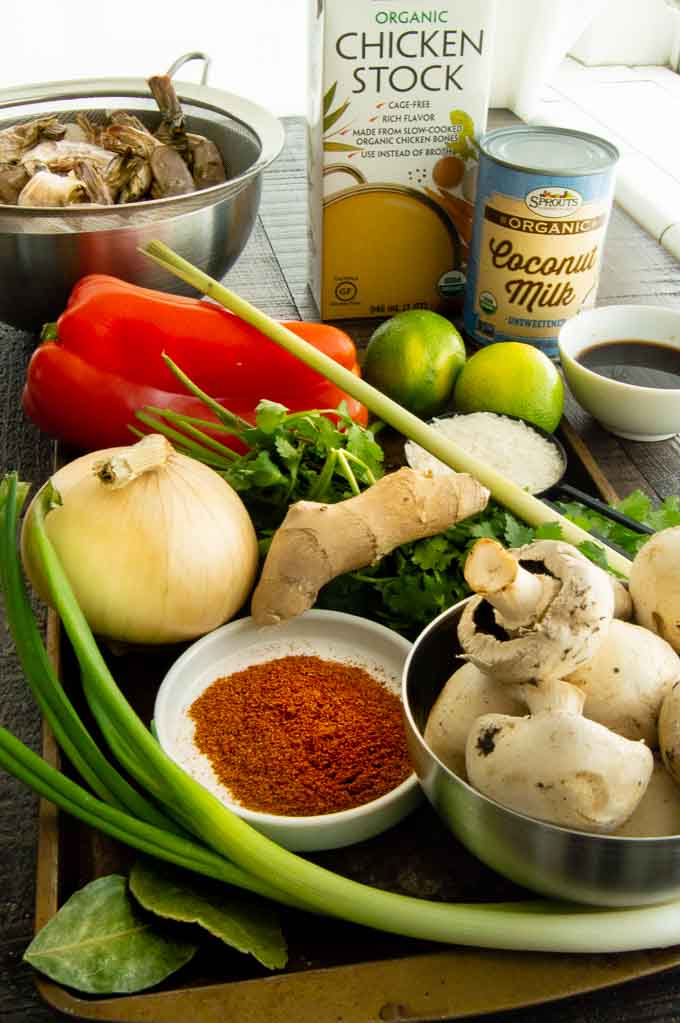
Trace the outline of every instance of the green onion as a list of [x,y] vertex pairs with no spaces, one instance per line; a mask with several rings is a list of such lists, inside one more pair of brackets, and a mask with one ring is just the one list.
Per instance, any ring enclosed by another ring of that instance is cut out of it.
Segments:
[[209,877],[215,878],[278,901],[286,901],[285,895],[271,885],[256,878],[201,845],[144,822],[97,799],[49,765],[6,730],[0,727],[0,766],[61,809],[92,827],[140,851]]
[[56,676],[31,610],[16,551],[17,514],[24,504],[28,488],[18,482],[15,474],[11,474],[0,483],[0,571],[9,627],[29,685],[39,708],[52,729],[61,748],[86,782],[100,797],[113,806],[123,809],[150,823],[176,831],[177,827],[171,820],[133,788],[106,759],[82,723]]
[[[422,420],[306,342],[280,323],[271,318],[181,257],[160,241],[152,241],[141,251],[161,266],[234,313],[367,407],[374,414],[456,471],[469,473],[488,489],[493,497],[521,519],[533,526],[559,521],[564,539],[577,546],[586,541],[593,543],[591,535],[485,463],[467,453],[463,448],[433,429]],[[607,547],[606,556],[609,567],[627,577],[630,571],[630,560]]]
[[[217,853],[227,857],[248,876],[240,879],[247,887],[252,877],[273,888],[270,878],[276,878],[272,897],[366,926],[431,941],[495,948],[573,952],[607,952],[665,946],[680,943],[680,911],[677,903],[640,909],[602,910],[548,901],[490,904],[455,904],[437,903],[382,891],[347,879],[287,851],[250,827],[168,759],[129,705],[111,677],[78,606],[44,528],[44,505],[30,523],[52,599],[60,614],[80,662],[86,688],[101,727],[114,748],[120,749],[137,777],[152,785],[152,792],[167,804],[182,804],[181,819]],[[3,765],[35,787],[41,785],[72,812],[84,811],[68,787],[64,788],[37,771],[32,757],[26,758],[0,734]],[[173,835],[159,840],[154,828],[157,850],[182,840]],[[118,837],[134,845],[132,833],[121,827]],[[197,857],[193,851],[184,862],[197,869]]]

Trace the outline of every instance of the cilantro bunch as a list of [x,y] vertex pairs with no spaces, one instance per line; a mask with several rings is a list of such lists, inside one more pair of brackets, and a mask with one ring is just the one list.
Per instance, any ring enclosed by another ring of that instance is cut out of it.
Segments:
[[[177,449],[214,467],[237,490],[253,521],[263,556],[291,504],[300,500],[334,503],[358,494],[383,475],[383,452],[375,437],[381,423],[365,429],[353,421],[342,404],[338,409],[291,412],[278,403],[262,400],[257,407],[255,426],[218,407],[224,431],[237,438],[247,450],[239,454],[214,438],[215,424],[155,409],[153,422],[149,415],[139,416],[148,426],[167,435]],[[464,560],[475,541],[488,536],[508,547],[518,547],[537,539],[564,539],[558,522],[530,528],[493,500],[485,510],[436,536],[404,544],[373,565],[331,580],[321,591],[316,606],[370,617],[412,638],[437,615],[471,593],[463,577]],[[574,501],[557,504],[560,512],[581,527],[618,546],[632,558],[648,538]],[[635,491],[614,507],[656,530],[680,524],[680,497],[668,497],[657,509],[643,492]],[[587,541],[579,547],[593,561],[607,567],[602,545]]]

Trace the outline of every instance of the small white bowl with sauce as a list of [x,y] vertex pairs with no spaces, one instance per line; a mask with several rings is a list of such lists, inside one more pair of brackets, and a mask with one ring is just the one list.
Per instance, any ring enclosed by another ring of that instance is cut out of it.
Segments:
[[251,618],[238,619],[210,633],[191,645],[170,668],[159,689],[154,708],[154,726],[159,742],[167,754],[226,805],[255,828],[288,849],[309,852],[344,847],[376,836],[401,820],[422,801],[422,793],[415,774],[410,772],[399,784],[369,802],[333,812],[291,816],[254,810],[243,804],[220,781],[209,758],[195,744],[195,724],[190,714],[191,705],[217,681],[253,666],[289,656],[304,655],[362,668],[400,700],[400,679],[412,643],[394,631],[364,618],[339,612],[313,609],[278,626],[257,628]]
[[656,441],[669,439],[680,432],[680,310],[641,305],[617,305],[597,308],[577,314],[560,329],[558,345],[564,375],[576,401],[609,431],[623,438],[638,441]]

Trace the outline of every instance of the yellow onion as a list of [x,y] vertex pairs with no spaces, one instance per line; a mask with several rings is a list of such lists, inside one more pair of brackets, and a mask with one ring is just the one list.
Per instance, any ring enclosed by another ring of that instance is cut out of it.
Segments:
[[[208,466],[175,451],[165,437],[153,433],[134,445],[89,453],[65,465],[50,479],[63,501],[46,515],[46,529],[67,574],[77,600],[93,632],[124,643],[162,644],[189,640],[206,633],[232,618],[245,602],[254,583],[258,561],[258,547],[253,525],[240,498],[224,479]],[[29,579],[40,596],[49,603],[49,593],[23,528],[22,557]]]

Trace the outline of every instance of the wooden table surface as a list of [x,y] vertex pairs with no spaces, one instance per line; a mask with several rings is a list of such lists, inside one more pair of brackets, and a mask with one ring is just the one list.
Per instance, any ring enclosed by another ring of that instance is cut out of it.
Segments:
[[[260,217],[244,254],[226,279],[232,288],[274,316],[285,319],[318,318],[306,284],[306,177],[304,167],[304,125],[300,119],[286,119],[287,144],[283,153],[266,174]],[[40,1023],[67,1018],[45,1006],[35,991],[32,970],[20,960],[32,936],[36,863],[37,799],[21,784],[3,774],[0,778],[0,1023]],[[598,304],[643,303],[680,308],[680,266],[621,210],[615,208],[608,232]],[[676,1023],[680,1020],[680,967],[649,978],[540,1007],[483,1017],[494,1023],[636,1023],[643,1020]],[[22,416],[20,398],[27,361],[36,342],[35,336],[0,324],[0,472],[16,468],[22,478],[38,484],[50,474],[54,446]],[[657,499],[680,491],[680,438],[651,445],[620,440],[606,433],[569,398],[566,416],[593,453],[614,491],[623,496],[638,486]],[[33,748],[40,749],[40,720],[23,680],[2,621],[0,635],[0,722]],[[364,342],[376,323],[344,323],[359,343]]]

